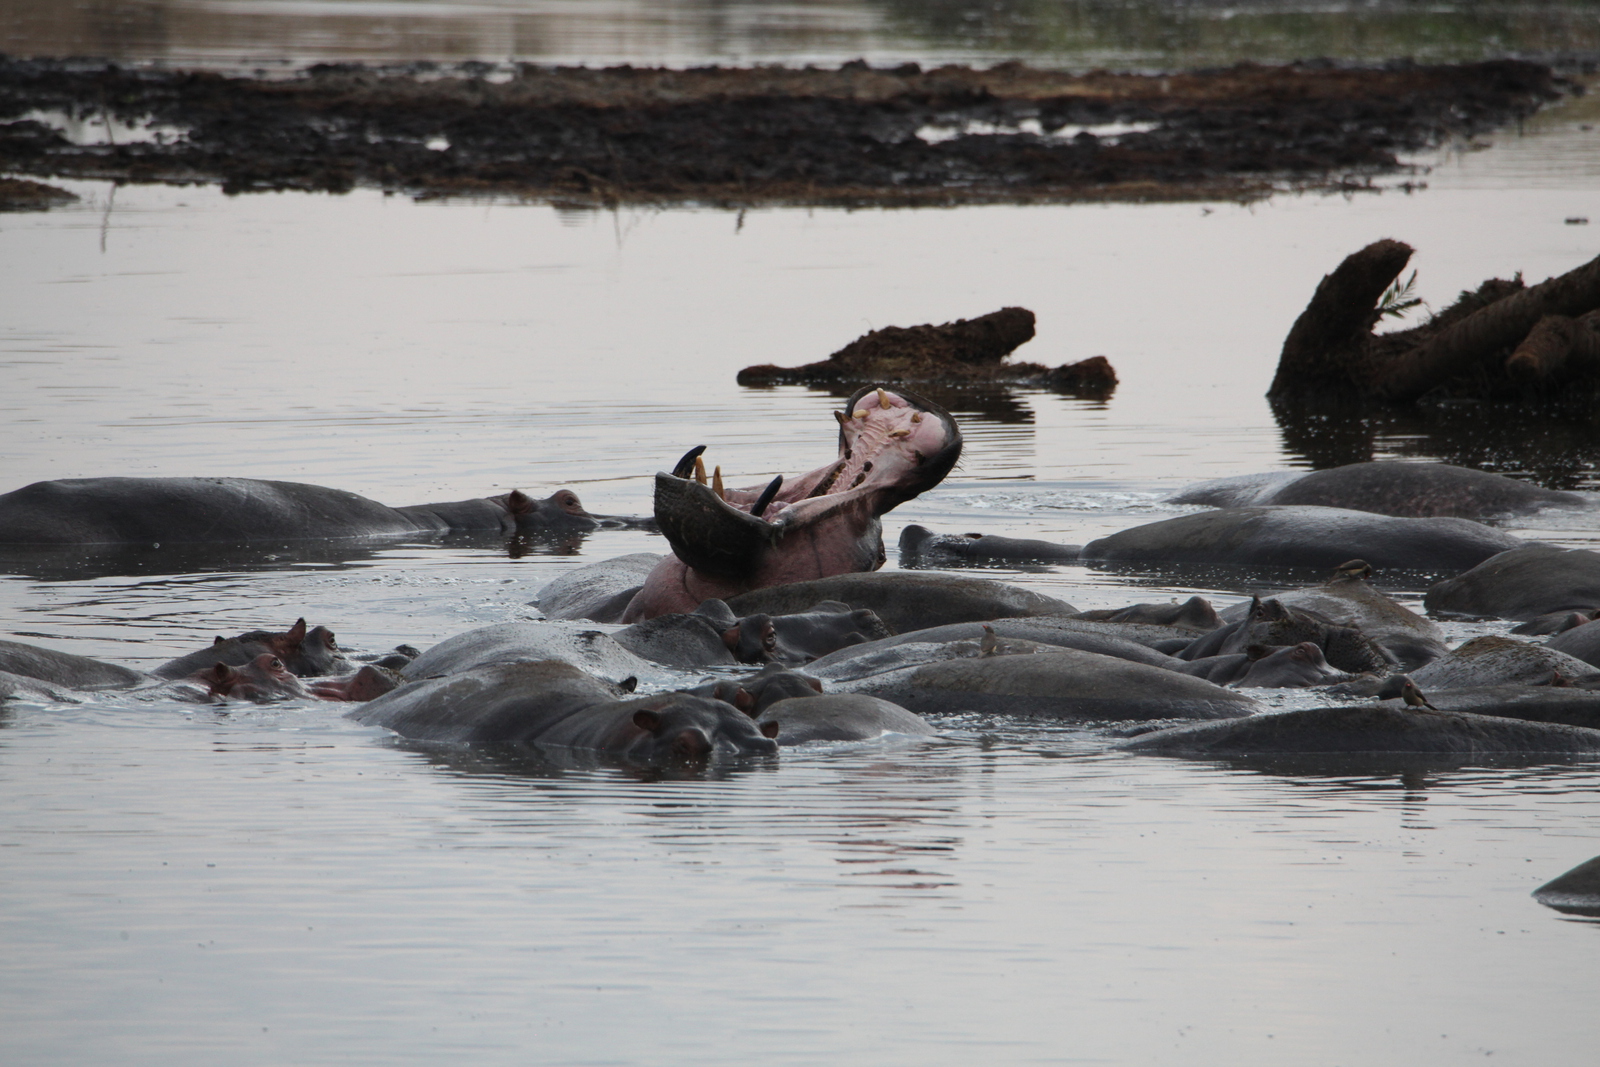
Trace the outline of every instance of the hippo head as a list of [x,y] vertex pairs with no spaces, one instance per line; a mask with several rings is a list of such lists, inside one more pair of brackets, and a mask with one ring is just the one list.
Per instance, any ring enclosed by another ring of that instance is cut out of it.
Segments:
[[835,416],[839,426],[837,460],[788,481],[781,475],[763,487],[727,489],[718,466],[708,480],[700,447],[687,454],[670,473],[656,474],[654,517],[674,552],[649,578],[624,615],[625,623],[675,611],[689,612],[709,597],[726,598],[752,589],[876,569],[884,562],[880,516],[938,484],[959,460],[963,440],[954,419],[937,405],[907,391],[870,387],[858,391]]
[[759,726],[747,715],[721,701],[682,693],[671,693],[650,701],[633,713],[632,722],[645,736],[629,748],[631,754],[654,760],[701,762],[717,756],[746,756],[771,755],[777,753],[777,722]]
[[[305,618],[301,618],[286,632],[252,631],[240,635],[235,641],[259,644],[280,659],[291,672],[302,677],[320,676],[338,673],[353,668],[337,645],[334,632],[323,626],[308,628]],[[215,643],[222,644],[226,640],[218,636]]]
[[290,672],[279,658],[270,653],[262,653],[243,666],[235,667],[219,662],[212,667],[196,673],[191,680],[207,687],[209,696],[214,699],[240,699],[261,702],[304,697],[311,695],[297,676]]

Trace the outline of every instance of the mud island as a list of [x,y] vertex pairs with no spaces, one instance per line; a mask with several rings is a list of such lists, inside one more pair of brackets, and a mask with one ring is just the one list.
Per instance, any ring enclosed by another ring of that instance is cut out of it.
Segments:
[[[1481,132],[1527,115],[1567,89],[1545,66],[1519,61],[1354,68],[1316,62],[1167,74],[1063,73],[1008,62],[984,71],[963,66],[873,68],[859,60],[835,69],[763,67],[690,69],[491,67],[316,65],[286,78],[122,66],[103,61],[0,58],[0,169],[14,174],[143,182],[218,182],[229,192],[291,189],[345,191],[361,185],[421,197],[497,195],[590,205],[699,203],[729,206],[792,204],[841,206],[1256,198],[1278,190],[1356,188],[1403,169],[1402,154]],[[104,135],[67,137],[68,120]]]

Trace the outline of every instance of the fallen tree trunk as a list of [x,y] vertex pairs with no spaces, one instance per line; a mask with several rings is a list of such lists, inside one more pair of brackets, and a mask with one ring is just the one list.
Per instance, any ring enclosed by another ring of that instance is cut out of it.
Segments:
[[1519,281],[1490,280],[1417,328],[1384,336],[1371,332],[1386,312],[1378,302],[1401,273],[1414,250],[1400,241],[1380,240],[1346,258],[1334,272],[1325,276],[1286,339],[1269,397],[1338,394],[1410,403],[1429,393],[1501,400],[1578,384],[1600,388],[1600,315],[1590,315],[1600,310],[1600,256],[1572,271],[1528,288]]

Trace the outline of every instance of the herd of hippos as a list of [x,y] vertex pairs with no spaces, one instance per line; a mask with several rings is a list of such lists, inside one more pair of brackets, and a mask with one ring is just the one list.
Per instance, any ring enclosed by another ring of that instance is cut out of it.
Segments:
[[[838,458],[813,472],[746,490],[728,489],[697,448],[656,478],[654,520],[591,516],[569,490],[538,501],[523,494],[398,509],[323,486],[241,479],[82,479],[35,483],[0,497],[0,550],[77,551],[201,543],[242,546],[581,529],[624,523],[655,526],[672,550],[597,561],[549,582],[534,601],[546,619],[484,626],[429,647],[351,658],[324,626],[242,633],[147,672],[18,642],[0,641],[0,698],[79,702],[86,691],[114,689],[195,702],[316,698],[357,703],[350,717],[423,743],[592,750],[642,764],[775,754],[782,745],[936,733],[925,715],[991,713],[1092,724],[1125,751],[1204,758],[1418,756],[1449,762],[1600,755],[1600,553],[1522,540],[1487,524],[1547,509],[1597,509],[1595,498],[1442,464],[1390,462],[1225,479],[1184,488],[1170,502],[1208,507],[1075,546],[978,534],[950,536],[909,525],[899,541],[904,570],[883,572],[882,515],[940,482],[961,455],[961,432],[947,411],[906,390],[867,387],[838,410]],[[1070,561],[1131,567],[1312,568],[1326,581],[1216,610],[1204,599],[1084,612],[1059,599],[960,571],[990,561]],[[1433,616],[1520,621],[1510,635],[1479,636],[1450,649],[1438,624],[1386,596],[1371,579],[1385,571],[1454,575],[1430,586],[1424,604]],[[1575,910],[1600,907],[1600,859],[1572,872],[1558,896]],[[1325,691],[1326,707],[1268,710],[1249,691],[1292,687]]]

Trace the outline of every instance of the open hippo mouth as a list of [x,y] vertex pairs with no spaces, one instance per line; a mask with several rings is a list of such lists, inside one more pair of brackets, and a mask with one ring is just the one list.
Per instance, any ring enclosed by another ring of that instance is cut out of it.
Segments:
[[690,451],[671,473],[656,474],[655,516],[676,557],[700,577],[744,589],[877,568],[883,562],[880,516],[939,483],[959,459],[963,440],[954,419],[939,406],[907,391],[868,386],[857,392],[835,416],[839,423],[839,459],[789,481],[780,476],[764,487],[740,490],[724,488],[719,467],[708,480],[700,447]]

